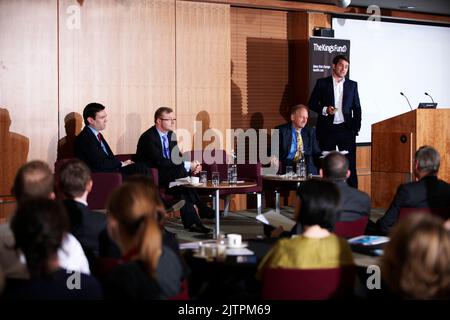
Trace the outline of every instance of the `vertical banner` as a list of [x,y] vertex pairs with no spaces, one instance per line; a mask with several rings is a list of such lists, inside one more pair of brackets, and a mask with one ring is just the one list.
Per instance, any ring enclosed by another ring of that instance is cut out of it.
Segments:
[[[350,40],[319,37],[311,37],[309,41],[309,81],[310,95],[315,85],[317,79],[330,76],[332,72],[332,60],[337,55],[346,55],[350,60]],[[346,77],[349,78],[349,72]]]

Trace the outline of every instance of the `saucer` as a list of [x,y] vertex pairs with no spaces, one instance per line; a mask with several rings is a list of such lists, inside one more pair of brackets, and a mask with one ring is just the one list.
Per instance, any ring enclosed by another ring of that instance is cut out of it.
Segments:
[[188,183],[193,186],[199,186],[204,184],[199,182],[200,183],[194,183],[190,182],[192,183]]
[[231,246],[227,245],[227,249],[239,249],[246,248],[248,246],[248,242],[243,242],[239,245],[241,246]]

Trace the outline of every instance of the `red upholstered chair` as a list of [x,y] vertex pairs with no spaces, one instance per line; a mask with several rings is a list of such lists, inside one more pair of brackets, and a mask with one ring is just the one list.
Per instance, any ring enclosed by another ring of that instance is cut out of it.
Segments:
[[[88,196],[88,205],[89,209],[94,210],[101,210],[106,208],[106,204],[109,196],[114,189],[122,183],[122,175],[118,172],[112,172],[108,173],[104,172],[96,172],[91,174],[93,182],[93,187],[91,191]],[[62,165],[70,159],[60,159],[55,162],[55,180],[58,181],[58,174],[60,169]],[[116,156],[117,160],[124,161],[133,157],[133,155],[129,154],[121,154]],[[62,196],[57,183],[56,188],[57,197],[62,198]]]
[[346,298],[352,298],[356,273],[355,267],[351,266],[346,267],[323,269],[296,269],[268,268],[264,270],[262,288],[262,299],[267,300],[320,300]]
[[364,234],[368,221],[368,216],[364,216],[359,219],[352,221],[340,221],[336,222],[335,228],[335,232],[334,233],[339,236],[345,238],[350,238],[362,235]]

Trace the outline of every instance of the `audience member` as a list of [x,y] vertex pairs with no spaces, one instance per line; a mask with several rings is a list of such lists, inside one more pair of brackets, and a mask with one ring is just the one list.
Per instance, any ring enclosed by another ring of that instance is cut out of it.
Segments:
[[[163,203],[159,195],[159,192],[152,179],[144,176],[136,175],[130,177],[126,182],[141,184],[146,189],[149,199],[159,207],[163,208]],[[162,210],[157,210],[157,220],[161,228],[163,245],[168,247],[179,255],[179,243],[175,234],[167,230],[164,226],[166,219],[166,211]],[[100,236],[100,257],[120,259],[121,255],[120,250],[114,242],[110,238],[107,232],[102,232]]]
[[61,268],[57,253],[68,230],[68,221],[67,214],[59,203],[49,199],[42,198],[27,201],[20,203],[17,211],[12,220],[11,225],[15,240],[15,248],[20,250],[24,255],[30,279],[8,279],[5,286],[4,299],[14,299],[52,300],[59,299],[102,299],[102,292],[100,286],[95,278],[72,270]]
[[59,188],[65,197],[64,204],[68,214],[70,223],[70,231],[78,240],[81,244],[92,267],[95,259],[98,255],[99,249],[99,235],[101,231],[106,229],[106,215],[98,212],[93,212],[88,209],[87,197],[92,188],[93,183],[91,177],[91,173],[87,165],[80,160],[76,159],[72,159],[62,165],[59,174]]
[[257,276],[261,277],[265,268],[286,268],[309,269],[334,268],[349,265],[353,265],[353,257],[350,248],[345,239],[340,238],[332,233],[337,219],[339,200],[339,191],[333,183],[322,180],[309,180],[301,185],[297,191],[297,202],[295,214],[296,220],[304,230],[303,233],[290,239],[280,239],[263,259],[258,268]]
[[322,168],[319,170],[322,177],[334,183],[338,188],[340,192],[341,200],[340,208],[338,216],[338,221],[351,221],[356,220],[364,216],[368,216],[371,208],[371,201],[368,194],[350,186],[346,182],[350,174],[348,158],[336,151],[331,152],[324,158]]
[[141,184],[128,182],[117,188],[112,194],[107,208],[109,213],[108,218],[108,230],[111,237],[118,245],[123,255],[122,259],[123,263],[119,265],[112,271],[106,291],[106,297],[116,299],[120,298],[133,299],[161,299],[179,294],[183,273],[183,268],[178,257],[170,248],[163,246],[160,225],[158,221],[159,211],[164,210],[160,203],[154,201],[148,194],[148,189]]
[[375,225],[369,223],[367,233],[383,234],[387,234],[398,219],[401,208],[429,208],[443,214],[443,219],[448,219],[450,211],[450,184],[437,178],[440,164],[440,156],[437,150],[430,146],[422,146],[415,152],[414,173],[417,181],[400,185],[389,208],[383,217],[378,220]]
[[[29,199],[40,198],[54,199],[55,195],[53,191],[54,187],[53,175],[48,165],[41,161],[30,161],[22,166],[18,171],[13,186],[12,191],[19,205]],[[28,273],[25,265],[21,260],[20,255],[14,250],[15,244],[14,237],[9,223],[0,224],[0,265],[4,272],[6,278],[28,278]],[[58,259],[62,268],[79,272],[90,274],[89,264],[81,246],[77,239],[71,233],[66,233],[63,239],[61,247],[58,251]]]
[[390,241],[385,248],[381,266],[382,278],[388,289],[389,293],[397,297],[407,299],[450,299],[450,232],[444,228],[442,220],[438,217],[428,214],[412,214],[399,222],[393,229],[391,233]]
[[[198,215],[199,214],[201,218],[215,218],[215,212],[202,201],[196,191],[182,187],[168,188],[170,182],[177,180],[175,179],[186,177],[189,173],[194,174],[198,173],[203,169],[198,161],[181,161],[181,154],[178,148],[176,137],[173,131],[175,128],[175,115],[172,109],[167,107],[160,107],[155,111],[154,118],[154,125],[142,134],[138,142],[136,154],[136,160],[146,164],[147,166],[158,168],[159,184],[164,187],[173,194],[180,196],[185,201],[185,205],[181,210],[181,216],[184,227],[192,232],[206,233],[210,233],[212,230],[204,226]],[[178,164],[174,157],[178,157],[180,161]],[[197,206],[198,214],[195,209],[194,205]]]

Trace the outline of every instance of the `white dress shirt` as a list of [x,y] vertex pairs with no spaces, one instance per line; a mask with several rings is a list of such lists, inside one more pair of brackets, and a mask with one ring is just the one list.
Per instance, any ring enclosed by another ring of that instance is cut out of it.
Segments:
[[[5,277],[14,278],[25,279],[29,277],[28,271],[26,267],[26,262],[23,254],[15,250],[15,239],[9,223],[0,224],[0,267],[3,271]],[[72,271],[77,271],[86,274],[90,274],[90,270],[88,262],[84,252],[78,240],[72,235],[69,232],[64,238],[62,244],[57,253],[60,267]]]
[[[336,77],[332,77],[333,81],[334,100],[335,102],[334,108],[336,108],[334,116],[333,124],[340,124],[344,122],[343,109],[342,111],[343,93],[343,88],[345,80],[345,78],[338,82],[335,78]],[[326,111],[328,106],[324,106],[323,109],[322,113],[324,116],[328,116],[327,112]]]

